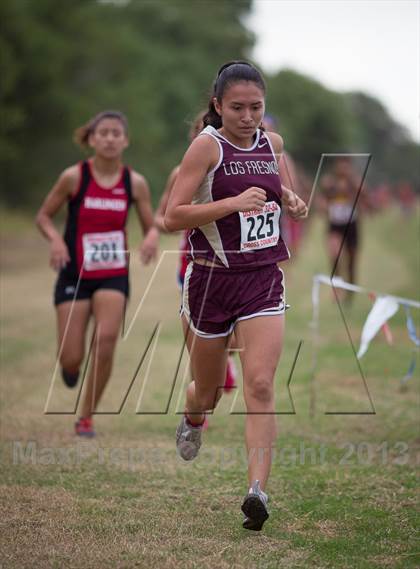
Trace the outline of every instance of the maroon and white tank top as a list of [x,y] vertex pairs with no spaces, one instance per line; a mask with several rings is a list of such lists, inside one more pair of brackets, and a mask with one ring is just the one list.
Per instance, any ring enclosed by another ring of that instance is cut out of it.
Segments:
[[254,185],[265,190],[267,194],[267,200],[263,211],[242,212],[230,214],[218,220],[192,230],[189,237],[190,251],[190,259],[201,258],[221,262],[225,267],[235,269],[260,266],[278,262],[289,258],[289,252],[281,236],[280,229],[281,202],[282,192],[277,162],[271,142],[266,134],[258,128],[252,147],[245,149],[234,145],[225,138],[213,126],[207,126],[199,136],[210,136],[216,140],[220,150],[219,160],[214,169],[207,174],[193,199],[193,204],[202,204],[236,196]]

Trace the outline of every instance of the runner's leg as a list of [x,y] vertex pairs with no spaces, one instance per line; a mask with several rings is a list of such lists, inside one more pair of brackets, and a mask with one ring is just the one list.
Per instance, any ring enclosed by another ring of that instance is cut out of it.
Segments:
[[125,307],[126,297],[122,292],[110,289],[101,289],[96,291],[92,298],[92,310],[95,322],[95,327],[91,363],[87,379],[86,386],[81,412],[81,417],[90,417],[96,409],[100,399],[111,373],[114,353],[122,322]]
[[79,300],[75,301],[67,301],[56,305],[58,340],[58,355],[61,366],[67,372],[71,374],[77,374],[83,361],[85,352],[85,340],[86,332],[90,315],[91,305],[91,300]]
[[240,354],[244,379],[244,395],[247,410],[245,436],[249,462],[248,471],[249,484],[258,479],[263,490],[270,472],[272,456],[272,447],[276,434],[274,390],[274,378],[282,348],[284,329],[284,314],[275,316],[260,316],[238,322],[235,329],[239,340],[244,349]]

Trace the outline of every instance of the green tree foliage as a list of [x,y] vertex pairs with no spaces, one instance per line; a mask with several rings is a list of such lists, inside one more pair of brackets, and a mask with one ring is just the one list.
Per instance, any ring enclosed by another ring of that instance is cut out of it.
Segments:
[[279,129],[285,140],[286,147],[296,159],[304,165],[310,174],[315,172],[322,153],[347,152],[352,138],[352,118],[341,95],[327,89],[314,80],[291,70],[284,70],[267,80],[268,94],[267,103],[269,110],[279,118]]
[[344,95],[345,99],[357,126],[354,134],[353,145],[358,148],[360,152],[370,152],[372,156],[371,168],[372,170],[371,177],[378,182],[387,182],[410,181],[415,187],[420,188],[419,146],[413,142],[407,130],[392,119],[385,107],[376,99],[363,93],[355,92]]
[[[217,68],[228,59],[248,58],[255,39],[242,23],[251,8],[252,0],[3,0],[0,4],[0,136],[1,202],[28,209],[37,206],[61,170],[82,157],[70,138],[72,131],[99,111],[108,108],[119,109],[127,114],[130,124],[130,147],[126,154],[126,161],[144,174],[150,182],[155,202],[162,191],[167,175],[186,149],[189,124],[198,110],[207,106],[211,83]],[[327,89],[312,79],[287,69],[268,78],[268,109],[280,118],[280,131],[284,135],[287,147],[312,175],[323,152],[372,152],[375,179],[397,180],[415,171],[408,179],[418,183],[418,170],[415,164],[418,147],[401,127],[392,120],[377,100],[359,93],[343,95]]]
[[286,147],[296,159],[304,165],[309,175],[314,175],[322,153],[370,153],[372,157],[368,174],[369,183],[373,185],[384,182],[393,183],[404,180],[410,182],[416,187],[420,187],[420,174],[418,161],[419,145],[414,143],[406,129],[392,119],[380,101],[363,93],[350,93],[342,94],[329,90],[314,80],[291,70],[283,70],[268,79],[268,109],[279,118],[279,129],[285,139]]
[[96,2],[84,0],[6,0],[0,4],[1,91],[0,96],[1,127],[0,139],[2,182],[1,198],[9,204],[24,207],[38,204],[61,169],[81,156],[70,140],[73,129],[104,108],[122,109],[129,118],[131,144],[126,156],[127,162],[144,173],[149,180],[156,198],[160,194],[167,175],[180,158],[186,146],[189,124],[198,110],[207,105],[211,80],[218,66],[228,59],[245,57],[253,44],[253,35],[241,24],[241,18],[250,8],[251,0],[219,1],[167,1]]

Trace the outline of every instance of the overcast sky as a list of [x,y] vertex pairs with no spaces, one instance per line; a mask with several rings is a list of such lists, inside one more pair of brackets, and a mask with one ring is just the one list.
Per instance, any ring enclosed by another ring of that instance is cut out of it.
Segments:
[[375,96],[385,105],[393,117],[407,127],[416,141],[420,141],[420,0],[254,0],[254,10],[246,25],[258,35],[253,58],[265,71],[274,72],[287,66],[316,78],[326,86],[338,91],[361,90]]

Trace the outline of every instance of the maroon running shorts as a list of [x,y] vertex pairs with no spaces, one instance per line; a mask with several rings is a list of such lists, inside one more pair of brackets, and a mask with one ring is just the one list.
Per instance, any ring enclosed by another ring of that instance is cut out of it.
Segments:
[[238,321],[260,316],[277,315],[283,314],[285,310],[283,271],[275,264],[250,268],[243,270],[231,270],[220,267],[205,266],[191,261],[186,271],[183,292],[181,314],[185,314],[190,326],[195,333],[202,337],[212,338],[230,335]]

